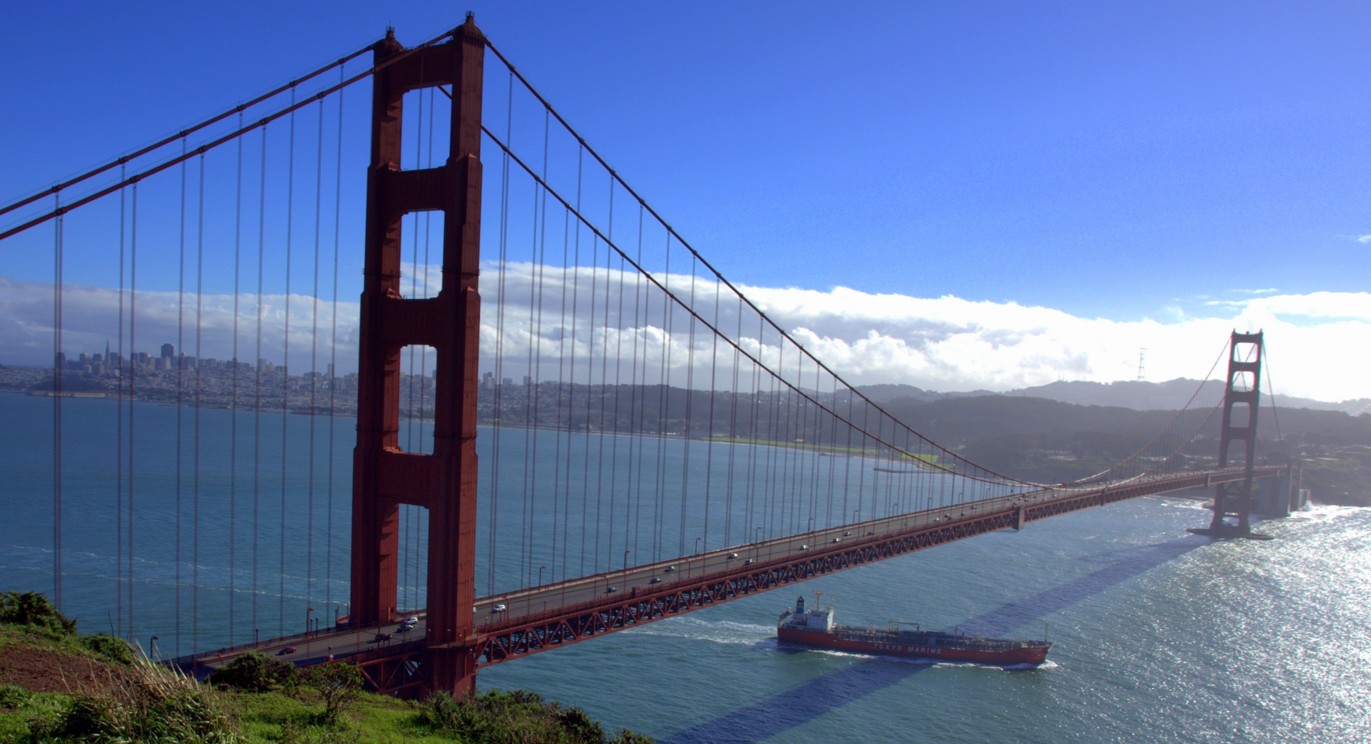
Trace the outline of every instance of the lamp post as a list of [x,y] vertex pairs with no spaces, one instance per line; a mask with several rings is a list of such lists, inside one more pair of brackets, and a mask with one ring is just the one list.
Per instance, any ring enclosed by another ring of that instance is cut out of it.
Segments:
[[308,607],[305,614],[306,622],[305,629],[305,633],[307,637],[310,632],[311,615],[314,611],[314,607]]
[[159,638],[157,635],[152,635],[150,639],[150,652],[154,660],[158,659],[159,655],[157,647],[157,642]]
[[695,553],[697,556],[700,552],[700,543],[702,538],[698,535],[695,539]]
[[539,574],[538,579],[537,586],[541,586],[543,581],[543,572],[546,568],[546,565],[539,565]]

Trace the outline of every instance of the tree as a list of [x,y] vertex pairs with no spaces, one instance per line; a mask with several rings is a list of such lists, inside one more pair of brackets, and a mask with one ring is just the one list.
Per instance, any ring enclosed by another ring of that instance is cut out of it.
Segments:
[[338,722],[342,710],[351,705],[359,696],[362,690],[363,677],[358,667],[344,662],[338,662],[317,665],[309,668],[304,673],[304,685],[318,694],[325,706],[322,716],[322,722],[329,726],[335,726]]

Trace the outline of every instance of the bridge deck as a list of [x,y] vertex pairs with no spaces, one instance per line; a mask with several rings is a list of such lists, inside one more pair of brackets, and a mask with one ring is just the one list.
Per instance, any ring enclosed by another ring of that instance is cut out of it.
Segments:
[[[475,629],[466,650],[478,666],[490,665],[828,574],[989,532],[1020,528],[1028,522],[1141,496],[1206,487],[1243,478],[1241,469],[1169,475],[1086,489],[1052,489],[984,500],[953,508],[936,508],[718,550],[478,599],[474,608]],[[252,650],[304,665],[346,658],[364,666],[376,687],[398,692],[423,681],[416,668],[426,650],[426,618],[419,612],[417,626],[405,631],[393,622],[379,626],[330,629],[176,659],[179,665],[201,676]],[[1279,475],[1282,469],[1270,466],[1256,471],[1259,477]]]

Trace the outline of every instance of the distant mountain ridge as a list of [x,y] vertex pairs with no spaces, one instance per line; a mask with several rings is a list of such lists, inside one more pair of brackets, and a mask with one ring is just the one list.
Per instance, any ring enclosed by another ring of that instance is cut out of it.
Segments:
[[[1061,381],[1039,386],[998,393],[983,390],[957,393],[941,393],[907,385],[882,384],[858,387],[861,391],[880,404],[904,398],[927,402],[949,398],[1002,395],[1008,397],[1038,398],[1076,405],[1118,407],[1139,411],[1180,410],[1195,396],[1196,404],[1205,407],[1219,405],[1224,391],[1224,382],[1215,380],[1206,381],[1201,388],[1200,381],[1181,378],[1159,383],[1140,381],[1123,381],[1108,383],[1077,381]],[[1333,403],[1277,394],[1274,401],[1278,409],[1302,409],[1343,412],[1354,416],[1371,413],[1371,399],[1365,398]],[[1263,394],[1262,407],[1271,406],[1271,400]]]

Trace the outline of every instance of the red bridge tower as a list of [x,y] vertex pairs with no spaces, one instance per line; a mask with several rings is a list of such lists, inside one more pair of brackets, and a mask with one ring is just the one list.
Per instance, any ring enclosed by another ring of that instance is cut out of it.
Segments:
[[[1231,337],[1227,384],[1225,394],[1218,466],[1222,469],[1236,464],[1236,458],[1240,456],[1247,475],[1241,480],[1217,485],[1214,499],[1212,520],[1208,529],[1193,529],[1192,532],[1219,537],[1266,537],[1251,533],[1250,518],[1253,496],[1254,466],[1263,343],[1263,333],[1239,333],[1234,331]],[[1233,454],[1238,443],[1242,448]]]
[[[481,105],[485,40],[470,15],[445,43],[405,51],[390,32],[374,49],[373,121],[366,215],[364,285],[361,300],[357,446],[355,450],[352,523],[351,619],[355,625],[377,625],[391,621],[396,613],[399,505],[408,504],[428,508],[427,633],[423,665],[428,689],[464,694],[474,689],[475,664],[467,650],[473,626],[477,458],[475,448],[479,313],[478,276],[481,194]],[[401,157],[403,96],[410,90],[452,85],[449,159],[437,168],[403,170]],[[412,344],[436,348],[434,436],[432,455],[405,452],[398,446],[401,349]],[[402,219],[407,213],[441,210],[444,216],[442,283],[437,297],[418,299],[401,297]]]

